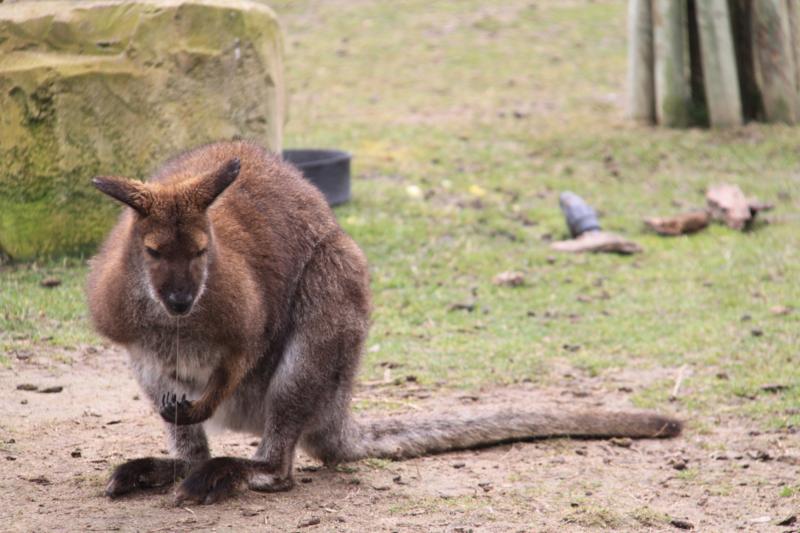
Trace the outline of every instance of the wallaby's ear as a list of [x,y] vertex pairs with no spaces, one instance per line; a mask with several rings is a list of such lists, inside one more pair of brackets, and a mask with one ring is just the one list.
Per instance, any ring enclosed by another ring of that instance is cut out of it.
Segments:
[[195,200],[200,208],[204,210],[210,206],[214,201],[237,177],[240,171],[240,160],[237,158],[232,158],[216,170],[198,180],[195,186]]
[[152,196],[142,183],[119,177],[104,176],[92,178],[92,183],[98,190],[127,205],[135,210],[142,216],[147,216],[152,205]]

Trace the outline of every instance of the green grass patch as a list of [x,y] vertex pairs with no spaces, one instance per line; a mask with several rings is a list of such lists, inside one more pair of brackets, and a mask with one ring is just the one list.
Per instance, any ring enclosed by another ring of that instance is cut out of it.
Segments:
[[[404,1],[403,8],[374,0],[331,4],[280,0],[272,2],[286,31],[286,69],[290,90],[290,120],[286,128],[286,147],[338,147],[353,152],[353,201],[335,211],[342,225],[364,249],[370,261],[375,311],[361,378],[381,379],[387,361],[398,365],[395,375],[414,374],[422,384],[442,383],[465,388],[527,380],[547,384],[555,367],[566,363],[588,376],[610,376],[627,367],[645,373],[665,368],[662,376],[634,389],[636,405],[693,413],[747,413],[769,428],[799,424],[800,370],[797,351],[800,316],[800,178],[797,168],[800,127],[753,125],[731,131],[677,130],[636,126],[623,119],[626,52],[624,3],[608,0],[583,3],[510,1],[505,3]],[[86,269],[80,262],[4,269],[0,274],[0,337],[7,351],[23,341],[68,344],[97,341],[88,327],[81,288]],[[737,183],[749,194],[777,206],[753,232],[739,233],[717,225],[691,237],[663,238],[647,233],[640,222],[645,216],[675,213],[704,204],[704,189],[717,182]],[[606,229],[624,233],[641,243],[646,252],[636,257],[557,255],[547,243],[567,236],[557,201],[560,190],[577,191],[599,210]],[[507,269],[525,272],[526,284],[516,288],[494,287],[491,277]],[[61,287],[51,290],[38,287],[40,277],[51,268],[64,279]],[[688,370],[677,401],[669,402],[676,371],[685,364]],[[789,315],[774,315],[769,309],[781,305],[795,308]],[[786,385],[776,392],[764,392],[764,384]],[[454,304],[472,304],[472,311],[452,310]]]
[[590,504],[585,504],[569,512],[563,520],[566,523],[593,529],[611,529],[615,530],[624,526],[626,522],[625,517],[616,511],[602,506]]
[[[14,349],[20,349],[40,343],[66,348],[72,348],[80,344],[96,344],[100,340],[91,330],[88,323],[86,304],[83,289],[87,268],[83,262],[74,258],[57,262],[0,267],[0,345],[5,355]],[[41,282],[48,279],[57,280],[61,283],[54,287],[44,287]]]

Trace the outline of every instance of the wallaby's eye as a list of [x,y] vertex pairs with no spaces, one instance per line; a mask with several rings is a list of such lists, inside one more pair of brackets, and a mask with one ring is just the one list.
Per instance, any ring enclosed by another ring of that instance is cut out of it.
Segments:
[[154,259],[158,259],[162,257],[159,251],[150,247],[145,247],[147,253],[150,257]]
[[206,251],[208,251],[204,248],[199,250],[195,253],[195,257],[201,257],[206,254]]

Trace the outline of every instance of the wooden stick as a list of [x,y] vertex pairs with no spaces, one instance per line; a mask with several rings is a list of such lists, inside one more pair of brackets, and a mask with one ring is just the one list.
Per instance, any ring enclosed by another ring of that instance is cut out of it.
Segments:
[[627,103],[627,112],[629,117],[634,120],[653,125],[655,121],[655,101],[652,16],[651,0],[629,0],[628,13],[628,35],[629,39],[628,58]]
[[690,123],[689,109],[690,103],[690,92],[686,61],[688,51],[687,0],[653,0],[653,22],[655,69],[656,112],[658,123],[670,127],[687,127]]
[[798,105],[795,87],[796,83],[794,62],[792,53],[788,7],[785,0],[760,0],[753,3],[753,43],[757,77],[760,87],[767,122],[782,122],[793,125],[797,120]]
[[678,396],[686,371],[689,365],[683,364],[679,370],[676,379],[672,392],[669,397],[669,401],[673,401],[677,400]]
[[753,29],[752,18],[753,4],[751,0],[730,0],[728,6],[731,19],[734,46],[736,57],[743,114],[745,121],[763,120],[763,107],[756,77],[753,43]]
[[709,112],[711,126],[718,128],[741,126],[743,120],[742,109],[734,50],[729,9],[727,0],[703,0],[695,3],[697,12],[705,94]]
[[797,0],[786,0],[789,23],[791,53],[794,65],[795,81],[795,94],[798,99],[796,103],[797,119],[800,120],[800,8],[797,3]]

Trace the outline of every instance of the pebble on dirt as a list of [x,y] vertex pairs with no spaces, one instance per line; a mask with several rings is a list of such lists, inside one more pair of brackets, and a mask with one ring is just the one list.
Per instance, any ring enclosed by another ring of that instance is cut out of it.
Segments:
[[38,477],[30,478],[22,478],[27,481],[40,485],[50,485],[51,481],[45,477],[43,476],[36,476]]
[[476,306],[474,303],[453,303],[448,307],[448,311],[462,311],[473,312]]
[[633,443],[632,439],[625,437],[621,438],[613,438],[609,440],[610,444],[620,447],[629,448],[631,447]]
[[790,386],[785,384],[765,384],[760,387],[761,391],[769,393],[776,393],[784,391],[790,388]]
[[774,307],[770,308],[770,313],[777,316],[784,316],[789,314],[793,311],[792,307],[779,305]]
[[679,529],[690,530],[694,529],[694,525],[688,521],[677,519],[673,519],[669,521],[671,525]]
[[53,288],[59,286],[63,282],[58,278],[52,277],[48,277],[43,279],[40,283],[41,286],[47,288]]
[[503,286],[515,287],[523,285],[525,282],[525,277],[523,273],[515,271],[508,271],[497,274],[492,281],[494,285]]
[[670,463],[673,469],[680,471],[686,470],[687,466],[687,462],[686,461],[681,459],[676,459],[678,460],[671,460]]
[[297,528],[302,528],[320,524],[322,520],[318,517],[313,517],[309,519],[298,524]]

